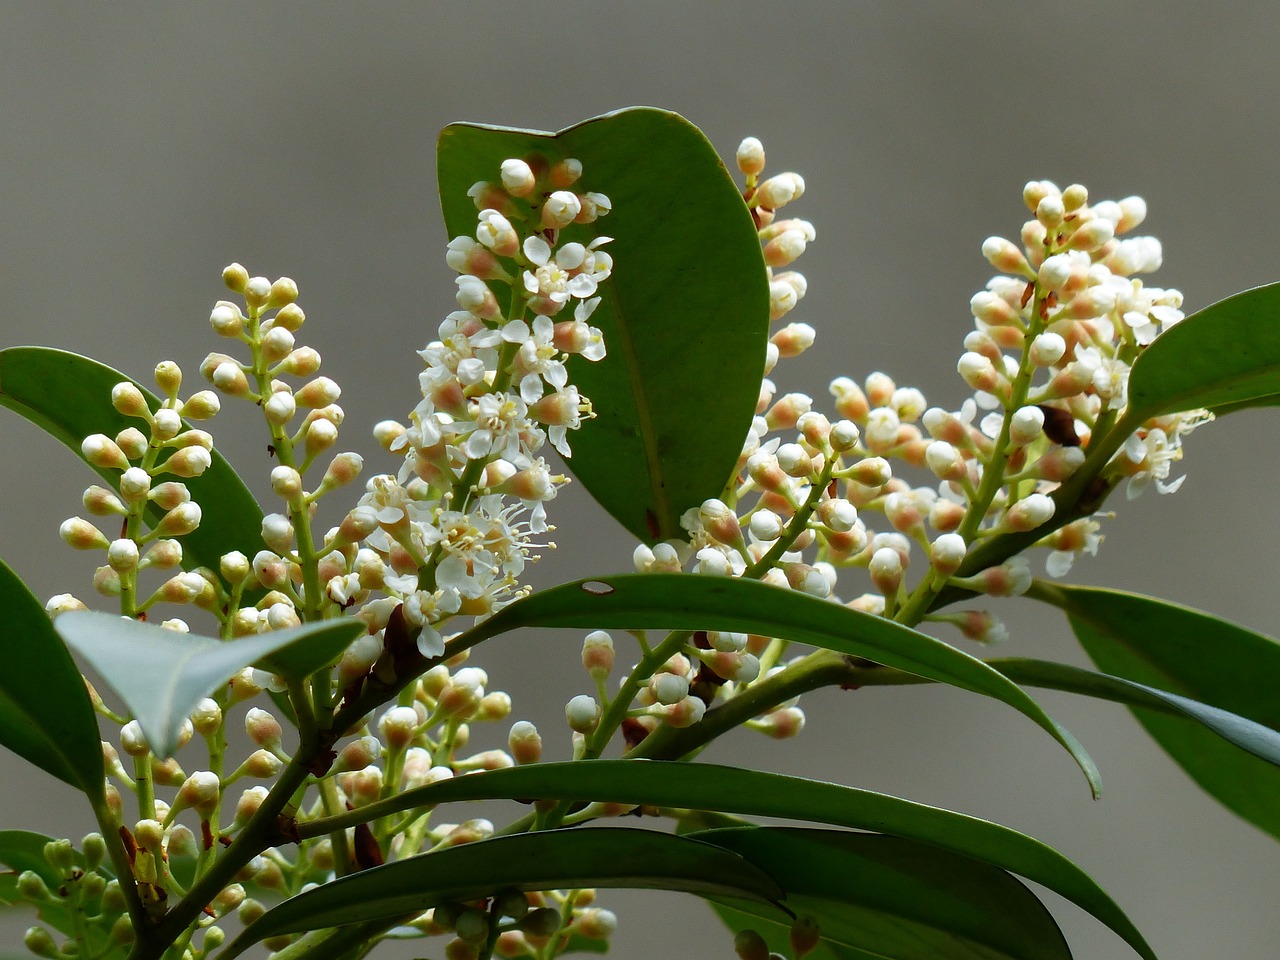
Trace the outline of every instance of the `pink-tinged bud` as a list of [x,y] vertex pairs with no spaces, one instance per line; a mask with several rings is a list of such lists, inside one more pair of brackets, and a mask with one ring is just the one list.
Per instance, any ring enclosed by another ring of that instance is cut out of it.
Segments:
[[145,398],[140,389],[131,382],[125,381],[115,385],[111,393],[112,405],[121,415],[146,419],[150,414],[149,407]]
[[217,775],[207,770],[191,774],[178,790],[176,806],[194,808],[203,819],[208,819],[220,797],[220,782]]
[[104,469],[127,470],[130,465],[124,453],[115,441],[103,434],[94,434],[85,438],[81,446],[81,452],[87,462],[96,467]]
[[588,634],[584,640],[581,655],[582,664],[587,673],[595,680],[602,681],[608,677],[614,665],[615,655],[613,640],[607,632],[598,630]]
[[155,468],[157,473],[168,473],[186,479],[197,477],[203,474],[211,464],[212,460],[210,452],[202,446],[195,445],[181,448],[174,453],[162,464]]
[[110,597],[119,597],[122,590],[119,574],[108,566],[100,566],[95,571],[92,582],[95,590],[102,595]]
[[618,923],[616,915],[611,911],[601,908],[588,908],[579,912],[575,921],[575,930],[583,936],[593,940],[605,940],[616,931]]
[[840,416],[858,424],[864,424],[870,408],[869,401],[860,387],[849,378],[845,377],[839,377],[832,381],[828,390],[835,399],[835,409]]
[[817,508],[816,515],[820,522],[828,529],[838,533],[850,531],[858,520],[857,508],[846,499],[836,498],[822,501]]
[[285,391],[276,391],[263,404],[264,415],[269,423],[275,426],[283,426],[288,424],[296,414],[297,404],[293,396]]
[[246,304],[251,308],[262,308],[266,304],[271,292],[271,283],[266,277],[252,277],[246,282],[244,293]]
[[1033,442],[1042,435],[1045,418],[1045,414],[1038,406],[1024,406],[1013,413],[1010,423],[1010,441],[1019,446],[1024,446]]
[[971,577],[961,579],[956,582],[973,590],[993,596],[1002,597],[1021,595],[1030,588],[1032,577],[1029,566],[1025,558],[1019,556],[1010,559],[1000,566],[988,568]]
[[548,174],[548,181],[551,186],[558,189],[563,189],[571,186],[579,180],[582,174],[583,166],[581,162],[575,158],[565,158],[552,165]]
[[249,710],[245,718],[245,727],[247,735],[257,745],[272,752],[279,751],[281,746],[282,729],[280,724],[273,715],[263,709],[254,707]]
[[302,490],[302,477],[295,468],[282,464],[275,467],[271,470],[270,481],[271,487],[274,493],[283,499],[288,500],[301,494]]
[[232,361],[219,364],[212,372],[211,381],[216,388],[231,396],[247,396],[250,391],[249,383],[245,374],[238,364]]
[[239,337],[244,331],[244,319],[237,307],[233,304],[225,301],[219,301],[212,310],[209,318],[212,328],[218,335],[229,338]]
[[600,716],[600,706],[594,698],[586,695],[579,695],[572,698],[568,703],[565,710],[566,720],[571,729],[584,735],[593,732],[599,724]]
[[735,159],[739,170],[747,176],[756,176],[763,171],[765,164],[765,150],[760,140],[754,137],[746,137],[737,148]]
[[402,751],[412,744],[421,721],[415,708],[397,706],[386,711],[378,721],[379,730],[388,747],[396,751]]
[[1038,282],[1043,290],[1057,292],[1061,292],[1072,278],[1075,271],[1075,265],[1073,260],[1068,254],[1056,254],[1045,259],[1038,269],[1037,276]]
[[320,354],[311,347],[305,346],[293,350],[279,363],[279,372],[299,377],[313,376],[321,367],[322,361]]
[[1007,532],[1027,532],[1048,521],[1053,515],[1053,499],[1042,493],[1032,493],[1015,503],[1006,511],[999,528]]
[[294,395],[294,399],[298,406],[306,408],[318,408],[327,406],[336,402],[341,394],[341,389],[331,378],[321,376],[314,379],[302,386]]
[[885,497],[884,510],[886,517],[897,531],[915,537],[922,535],[924,527],[924,517],[917,499],[908,493],[896,492]]
[[1046,229],[1053,229],[1063,222],[1066,211],[1060,195],[1050,194],[1041,198],[1034,211],[1037,219]]
[[293,303],[299,295],[297,284],[291,278],[281,277],[271,284],[266,305],[267,309],[279,309]]
[[220,401],[214,392],[207,390],[202,390],[195,393],[183,403],[181,413],[186,418],[195,421],[201,421],[211,419],[220,411]]
[[381,757],[381,744],[377,738],[372,736],[364,736],[346,745],[339,753],[334,764],[329,772],[334,774],[363,769],[376,763]]
[[492,320],[500,316],[500,308],[496,299],[485,283],[477,277],[465,275],[454,278],[457,288],[456,299],[461,307],[480,319]]
[[[124,503],[110,490],[99,485],[92,485],[87,487],[82,496],[82,503],[90,514],[96,516],[125,516],[128,511]],[[138,468],[131,468],[122,474],[122,488],[124,485],[123,478],[135,471],[147,480],[148,485],[150,480],[146,472]]]
[[344,452],[335,456],[327,468],[322,483],[327,490],[342,486],[354,480],[359,474],[363,465],[362,457],[356,453]]
[[486,694],[482,699],[474,719],[483,722],[494,722],[505,719],[510,714],[512,706],[510,695],[502,691],[496,691]]
[[542,754],[542,740],[535,727],[531,722],[521,720],[512,725],[508,739],[508,749],[517,764],[524,765],[539,762]]
[[108,549],[109,542],[104,534],[94,525],[79,517],[72,517],[62,523],[59,529],[60,536],[64,542],[76,549],[84,550],[91,549]]
[[111,542],[107,549],[108,566],[119,573],[126,573],[137,569],[139,561],[139,550],[136,542],[132,539],[119,539]]
[[527,162],[520,159],[507,159],[502,162],[500,170],[501,179],[504,189],[514,197],[525,197],[531,194],[535,188],[537,182],[535,174]]
[[197,703],[190,716],[193,727],[195,731],[206,737],[215,733],[222,725],[222,712],[216,701],[210,698],[205,698]]
[[769,178],[760,185],[754,196],[759,205],[767,209],[776,210],[802,196],[805,190],[805,182],[799,174],[788,172]]
[[202,376],[211,381],[215,370],[219,366],[224,363],[237,363],[232,357],[226,354],[217,352],[212,352],[205,357],[200,366],[200,371]]
[[927,466],[935,475],[941,479],[959,482],[967,478],[968,472],[966,461],[958,449],[950,443],[940,440],[934,440],[926,446],[925,457]]
[[88,609],[87,605],[71,594],[64,593],[51,597],[44,607],[51,618],[55,618],[62,613],[74,610],[84,610]]
[[[775,279],[770,284],[770,320],[774,321],[779,319],[795,308],[800,298],[794,285]],[[812,336],[810,340],[809,346],[812,342]]]
[[812,398],[804,394],[798,393],[788,393],[779,399],[764,417],[770,430],[790,429],[795,427],[800,417],[812,409]]
[[813,327],[804,323],[791,323],[775,333],[769,340],[778,348],[780,357],[787,358],[797,357],[814,344],[816,334]]
[[353,807],[362,807],[379,799],[383,785],[383,772],[379,767],[371,765],[360,770],[339,775],[339,783]]
[[932,542],[930,549],[930,560],[932,568],[942,576],[948,577],[955,573],[962,563],[967,551],[965,540],[960,535],[953,533],[944,533]]
[[1001,622],[988,611],[963,611],[952,620],[959,628],[965,637],[976,642],[989,644],[1002,642],[1008,638],[1007,630]]
[[1056,447],[1050,450],[1039,459],[1034,466],[1034,472],[1037,477],[1059,483],[1069,478],[1083,463],[1086,458],[1085,449],[1079,445],[1070,447]]
[[205,580],[197,574],[189,572],[180,574],[166,581],[156,592],[157,596],[170,603],[181,604],[194,603],[209,586]]
[[155,527],[153,532],[159,536],[168,537],[178,537],[186,535],[198,528],[202,517],[201,507],[193,501],[187,501],[177,505],[167,512]]
[[283,766],[283,762],[268,750],[264,749],[259,749],[249,756],[242,765],[247,776],[260,779],[271,779],[278,775]]
[[970,309],[973,316],[977,319],[991,326],[1000,327],[1013,324],[1019,320],[1018,312],[1003,298],[989,291],[984,290],[974,294],[970,301]]
[[487,839],[493,835],[494,827],[491,821],[481,818],[465,820],[448,833],[440,842],[440,846],[445,847],[455,846]]
[[1001,378],[990,359],[980,354],[972,352],[965,352],[957,363],[957,370],[964,381],[971,389],[992,392],[996,391]]
[[804,253],[809,240],[804,230],[797,229],[787,229],[764,245],[763,252],[764,258],[767,265],[774,268],[788,266],[796,260]]
[[1073,250],[1088,252],[1096,251],[1112,240],[1115,232],[1115,226],[1110,220],[1103,218],[1097,218],[1086,223],[1076,230],[1068,241],[1068,247]]
[[261,585],[270,590],[283,588],[289,582],[289,573],[288,566],[278,555],[266,550],[258,552],[253,559],[252,566],[255,576]]
[[855,483],[868,488],[877,489],[887,484],[892,478],[892,471],[889,462],[882,457],[868,457],[851,466],[843,476]]
[[150,746],[140,726],[136,720],[132,720],[123,725],[120,732],[121,749],[128,755],[135,758],[145,756],[150,750]]
[[288,329],[278,326],[273,326],[263,335],[261,344],[263,357],[268,363],[275,364],[286,358],[294,350],[295,340],[293,334]]
[[174,481],[168,481],[154,486],[147,495],[149,500],[163,510],[170,511],[184,504],[191,502],[190,492],[184,483]]
[[1025,256],[1021,250],[1005,238],[992,236],[983,242],[982,249],[983,256],[998,270],[1005,273],[1024,275],[1030,275],[1031,271]]
[[173,361],[166,360],[159,362],[154,371],[155,381],[160,390],[170,398],[175,397],[180,389],[182,381],[182,373],[180,367]]
[[543,205],[541,212],[541,223],[544,228],[556,230],[566,227],[577,218],[582,209],[581,199],[574,193],[567,191],[555,191],[547,199]]
[[903,567],[901,557],[897,551],[887,547],[883,547],[875,551],[869,565],[869,571],[871,579],[876,588],[885,596],[895,596],[900,588],[903,580]]
[[647,686],[649,692],[656,702],[668,706],[679,702],[689,695],[689,678],[670,673],[661,672],[651,677]]

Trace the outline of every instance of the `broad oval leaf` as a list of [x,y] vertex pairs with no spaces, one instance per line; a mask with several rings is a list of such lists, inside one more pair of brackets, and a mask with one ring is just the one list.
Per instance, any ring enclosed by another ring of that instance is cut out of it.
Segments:
[[1106,674],[1102,674],[1065,664],[1021,658],[991,659],[985,661],[1019,684],[1080,694],[1131,706],[1157,710],[1185,717],[1198,723],[1224,740],[1273,765],[1280,766],[1280,731],[1220,708],[1154,687]]
[[519,600],[462,635],[449,646],[456,651],[493,636],[522,627],[561,627],[595,629],[715,630],[763,635],[801,642],[858,657],[1000,700],[1031,718],[1072,754],[1097,797],[1102,789],[1096,766],[1072,735],[1050,718],[1020,687],[986,664],[939,640],[886,619],[789,590],[746,579],[677,574],[607,576],[563,584]]
[[529,891],[559,888],[600,887],[646,888],[766,900],[779,899],[784,892],[767,874],[722,847],[682,837],[636,829],[603,828],[584,830],[556,830],[494,838],[388,863],[322,885],[285,901],[251,924],[220,956],[228,960],[259,940],[284,933],[409,916],[447,901],[469,901],[485,897],[506,886]]
[[63,643],[59,639],[43,606],[12,569],[0,560],[0,609],[3,613],[5,627],[0,633],[0,652],[5,666],[0,672],[0,744],[54,776],[96,798],[103,797],[105,775],[100,734],[85,683]]
[[1140,355],[1132,368],[1128,389],[1130,414],[1143,420],[1163,414],[1204,407],[1221,412],[1280,403],[1280,284],[1271,284],[1240,292],[1194,313],[1156,338]]
[[[1064,611],[1079,642],[1094,662],[1105,672],[1147,685],[1178,693],[1245,718],[1273,730],[1280,730],[1280,642],[1203,612],[1135,594],[1103,589],[1058,586]],[[1280,840],[1280,768],[1234,748],[1209,731],[1177,718],[1137,708],[1134,715],[1161,746],[1204,789],[1233,811]]]
[[406,810],[443,803],[492,799],[541,799],[632,804],[808,821],[877,832],[932,845],[1010,871],[1049,889],[1094,915],[1149,960],[1155,955],[1125,914],[1091,878],[1063,855],[1037,840],[999,824],[890,796],[837,784],[734,767],[644,760],[596,760],[588,762],[549,762],[457,777],[405,792],[336,818],[299,825],[303,839]]
[[348,644],[366,628],[362,622],[351,618],[320,622],[229,641],[170,630],[151,624],[94,611],[73,611],[60,615],[53,625],[66,642],[75,649],[117,693],[139,723],[157,757],[169,757],[177,747],[181,725],[199,701],[209,695],[247,665],[254,665],[292,677],[302,677],[336,658]]
[[[79,454],[84,437],[98,432],[113,437],[122,429],[140,422],[116,412],[110,400],[113,385],[133,379],[90,358],[51,348],[24,346],[0,350],[0,404],[15,411]],[[204,565],[216,570],[221,556],[237,549],[251,554],[261,542],[262,511],[251,493],[225,459],[215,449],[210,467],[200,476],[183,481],[202,508],[202,522],[196,530],[183,537],[184,568]],[[118,471],[98,470],[111,486],[119,481]],[[152,504],[148,505],[148,519],[155,523],[164,513]],[[139,384],[153,410],[159,407],[159,400]]]
[[[785,903],[790,912],[817,920],[823,942],[834,948],[834,956],[883,960],[936,960],[941,957],[962,957],[966,960],[1071,960],[1067,944],[1048,910],[1022,883],[996,867],[928,845],[894,837],[799,828],[747,828],[707,830],[690,835],[731,850],[770,874],[787,892]],[[732,912],[769,926],[784,942],[792,919],[775,905],[716,899]]]
[[438,142],[438,180],[448,236],[475,235],[478,211],[466,192],[477,179],[497,180],[502,160],[538,154],[552,163],[572,156],[585,168],[579,188],[606,193],[612,201],[612,213],[593,224],[570,227],[561,236],[586,243],[602,234],[612,238],[613,275],[600,289],[601,302],[589,322],[603,330],[608,356],[596,363],[570,358],[571,380],[591,399],[596,416],[573,435],[572,471],[597,501],[636,537],[646,542],[686,536],[678,523],[682,512],[720,494],[732,474],[755,409],[768,336],[769,292],[756,228],[733,180],[701,131],[677,114],[650,108],[631,108],[588,120],[556,133],[467,124],[446,126]]

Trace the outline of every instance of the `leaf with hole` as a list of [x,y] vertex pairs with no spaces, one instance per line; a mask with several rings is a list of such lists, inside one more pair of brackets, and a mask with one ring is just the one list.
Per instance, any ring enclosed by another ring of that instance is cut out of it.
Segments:
[[1050,718],[1021,688],[984,663],[939,640],[885,619],[789,590],[746,579],[675,574],[601,576],[540,591],[510,605],[449,644],[453,653],[486,639],[524,626],[600,629],[719,630],[783,638],[866,659],[1003,701],[1032,719],[1070,752],[1085,774],[1095,795],[1101,791],[1098,773],[1091,759],[1074,737]]
[[99,612],[75,611],[61,615],[54,624],[58,632],[112,687],[137,720],[157,757],[168,757],[177,748],[180,729],[194,707],[246,666],[254,665],[297,680],[336,659],[353,639],[367,629],[365,623],[354,618],[320,622],[228,641],[176,631]]
[[[561,240],[587,243],[604,234],[612,238],[613,275],[598,290],[602,300],[589,321],[603,331],[608,356],[596,363],[572,356],[569,377],[593,403],[595,417],[572,435],[572,471],[596,500],[631,533],[645,542],[686,536],[679,523],[682,512],[720,494],[733,472],[755,410],[769,331],[769,290],[756,227],[731,176],[701,131],[677,114],[650,108],[631,108],[583,122],[555,133],[471,124],[446,126],[438,141],[437,167],[442,207],[449,237],[475,235],[478,211],[467,192],[479,176],[496,181],[504,159],[537,156],[549,164],[572,157],[583,163],[583,179],[572,188],[605,193],[612,201],[612,213],[596,222],[564,229]],[[507,298],[496,285],[500,304]]]

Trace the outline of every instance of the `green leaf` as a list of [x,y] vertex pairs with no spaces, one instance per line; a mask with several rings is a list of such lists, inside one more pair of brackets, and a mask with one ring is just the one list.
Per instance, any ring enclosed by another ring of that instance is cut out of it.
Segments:
[[334,660],[356,636],[365,630],[365,624],[352,618],[314,623],[225,642],[213,638],[168,630],[157,626],[99,612],[75,611],[60,615],[54,625],[66,642],[83,656],[121,698],[138,721],[157,757],[167,757],[176,749],[180,729],[195,705],[250,664],[294,678],[301,677]]
[[1246,408],[1280,403],[1280,284],[1272,284],[1240,292],[1202,309],[1166,331],[1144,350],[1132,367],[1128,390],[1129,414],[1144,420],[1159,415],[1204,407],[1223,413]]
[[1280,766],[1280,731],[1276,730],[1223,709],[1144,684],[1063,664],[1031,659],[1012,658],[1008,659],[990,659],[985,661],[1019,684],[1080,694],[1136,707],[1151,709],[1182,716],[1197,722],[1223,739],[1273,765]]
[[94,711],[82,678],[66,648],[59,639],[42,605],[12,569],[0,560],[0,607],[5,625],[0,634],[0,654],[5,662],[0,674],[0,744],[54,776],[96,798],[104,796],[104,773],[101,740]]
[[569,361],[571,379],[592,402],[597,416],[572,436],[572,470],[589,492],[631,533],[645,542],[686,536],[678,524],[682,512],[720,494],[732,474],[755,409],[768,336],[769,292],[757,231],[736,185],[698,128],[672,112],[636,107],[589,120],[556,133],[467,124],[446,126],[438,142],[438,180],[448,235],[474,235],[478,212],[466,192],[477,179],[497,180],[502,160],[538,154],[552,163],[569,156],[581,160],[584,170],[580,188],[605,193],[612,199],[612,213],[595,223],[562,230],[562,238],[586,242],[602,234],[612,237],[613,276],[599,289],[602,300],[589,322],[603,330],[608,356],[596,364],[575,356]]
[[[1059,586],[1060,602],[1080,643],[1100,669],[1135,682],[1175,692],[1251,720],[1273,730],[1280,730],[1280,645],[1275,640],[1200,611],[1133,594],[1103,589]],[[1234,748],[1210,731],[1176,718],[1138,708],[1133,713],[1152,736],[1198,784],[1235,813],[1280,839],[1280,768]]]
[[1023,690],[992,668],[942,641],[880,617],[788,590],[746,579],[675,574],[609,576],[564,584],[517,601],[461,636],[452,646],[455,650],[520,627],[562,627],[590,629],[712,630],[751,633],[801,642],[872,661],[1000,700],[1027,715],[1065,747],[1083,770],[1096,797],[1101,790],[1097,769],[1076,738],[1051,719]]
[[[1041,902],[1023,885],[1001,869],[938,848],[895,837],[795,828],[739,828],[699,832],[694,837],[730,849],[768,873],[788,892],[784,903],[791,913],[817,920],[823,940],[834,947],[833,956],[882,960],[937,960],[942,957],[962,957],[966,960],[1070,960],[1071,954],[1056,923]],[[776,936],[790,927],[791,917],[773,904],[728,901],[729,910],[765,923]]]
[[444,902],[481,899],[506,886],[528,891],[559,888],[602,887],[644,888],[768,900],[780,897],[783,891],[765,873],[723,848],[693,840],[644,830],[607,828],[584,830],[557,830],[494,838],[388,863],[330,882],[285,901],[254,922],[219,956],[229,960],[260,939],[285,933],[407,916]]
[[[596,760],[588,762],[540,763],[450,779],[405,792],[360,809],[337,822],[348,825],[410,809],[445,803],[491,799],[596,801],[800,820],[873,831],[932,845],[1020,875],[1055,892],[1100,919],[1147,959],[1155,956],[1120,908],[1075,864],[1040,841],[1003,826],[966,815],[852,787],[735,767],[645,760]],[[327,832],[334,823],[316,824]]]
[[[132,378],[93,360],[57,349],[25,346],[0,350],[0,405],[14,410],[80,455],[81,441],[90,434],[101,433],[113,437],[125,427],[138,425],[140,421],[120,415],[111,405],[112,386]],[[204,565],[216,571],[221,555],[238,549],[251,555],[261,543],[262,512],[251,493],[224,458],[215,449],[210,467],[200,476],[183,481],[202,508],[202,522],[196,530],[182,538],[185,569]],[[113,488],[119,481],[119,471],[97,470]],[[148,505],[148,520],[154,524],[164,513],[153,504]],[[139,384],[153,410],[159,407],[159,400]]]

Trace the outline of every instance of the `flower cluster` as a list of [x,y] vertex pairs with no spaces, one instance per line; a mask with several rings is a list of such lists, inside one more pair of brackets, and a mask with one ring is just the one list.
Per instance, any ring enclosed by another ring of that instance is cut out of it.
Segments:
[[[118,476],[112,490],[96,484],[86,488],[82,501],[88,513],[99,518],[120,518],[120,537],[110,538],[92,522],[78,516],[67,519],[60,528],[61,539],[76,549],[104,550],[107,562],[95,571],[93,585],[100,594],[119,598],[124,615],[141,616],[161,601],[215,608],[218,600],[215,576],[204,570],[182,572],[182,538],[198,528],[203,514],[183,481],[201,475],[211,464],[212,437],[206,431],[190,427],[184,420],[203,421],[215,416],[220,406],[217,394],[203,389],[180,401],[182,373],[176,362],[164,361],[155,368],[155,382],[164,395],[156,410],[141,389],[131,381],[120,382],[113,387],[110,400],[118,413],[141,424],[124,428],[113,437],[97,433],[84,438],[80,449],[86,461],[107,475]],[[145,599],[139,593],[139,572],[148,569],[176,572]],[[50,599],[48,606],[51,613],[84,608],[84,604],[68,593]],[[175,619],[167,624],[185,631],[185,624]]]

